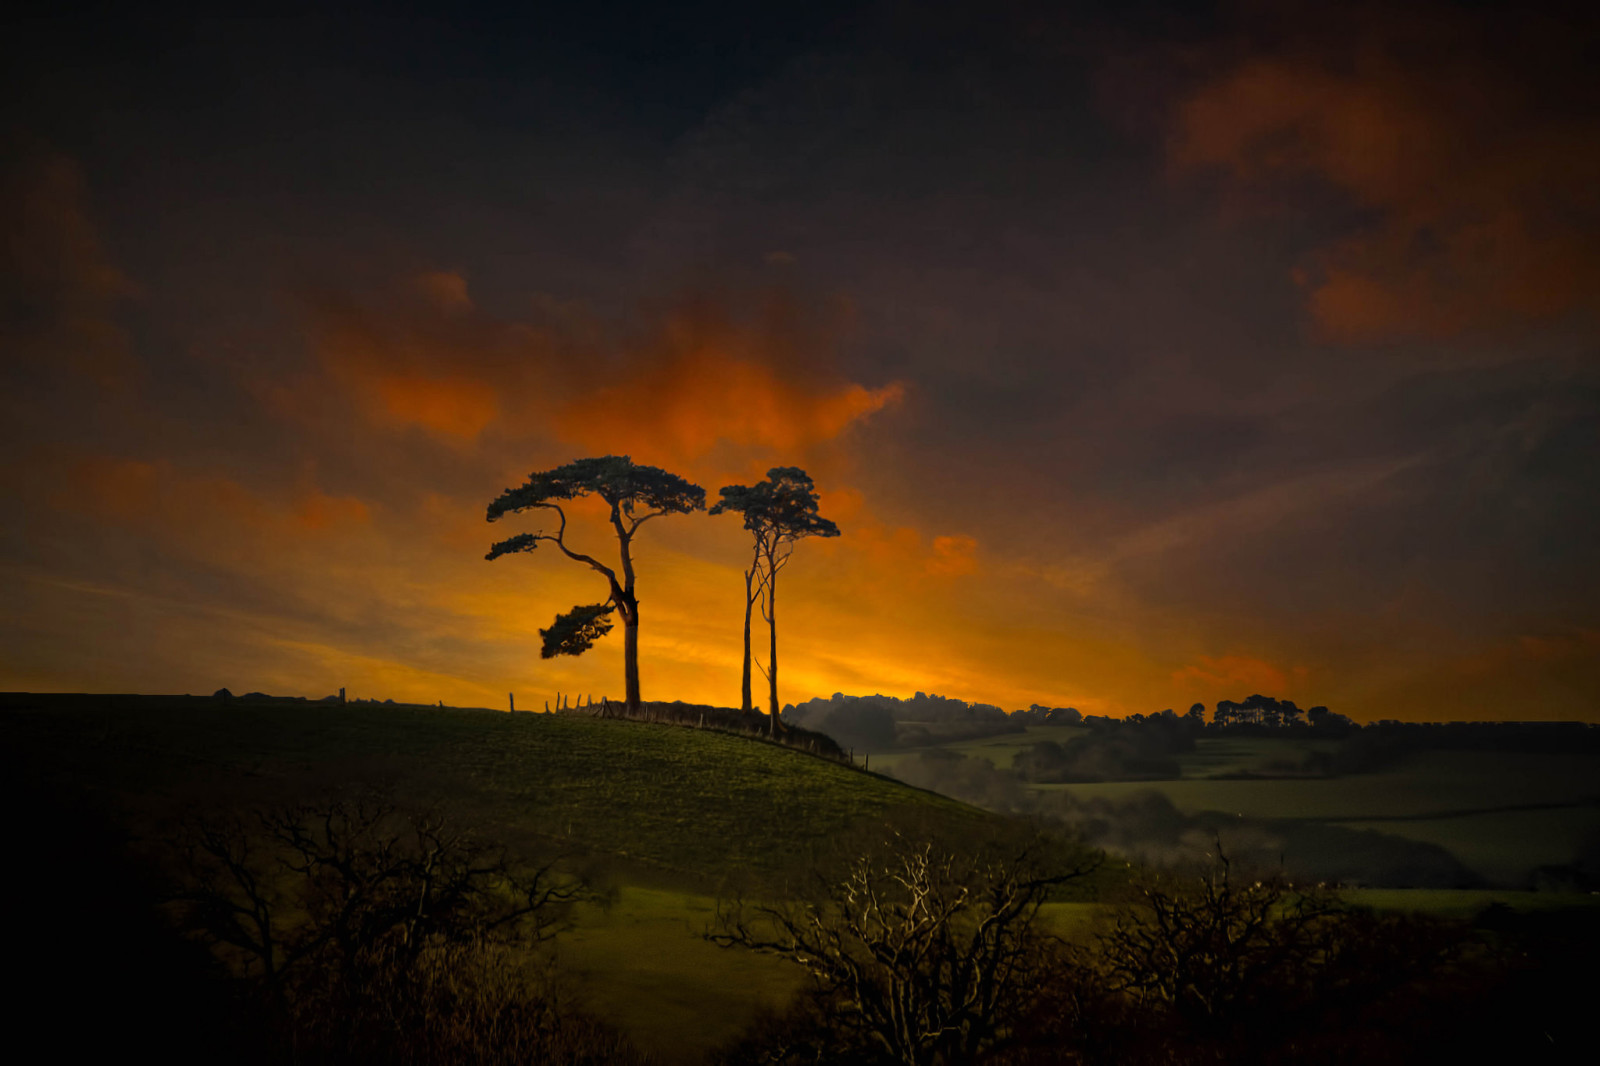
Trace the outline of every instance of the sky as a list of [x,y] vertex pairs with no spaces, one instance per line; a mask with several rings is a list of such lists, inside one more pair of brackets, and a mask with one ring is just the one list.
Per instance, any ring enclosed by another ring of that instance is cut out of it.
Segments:
[[[716,490],[791,464],[809,471],[842,537],[801,543],[779,584],[780,698],[921,691],[1014,708],[1036,703],[1116,716],[1263,693],[1368,719],[1600,719],[1600,84],[1593,76],[1600,25],[1581,5],[1000,3],[384,6],[254,19],[157,6],[50,7],[5,17],[0,342],[0,690],[329,694],[533,709],[561,694],[621,696],[621,630],[583,657],[540,660],[538,632],[560,611],[604,598],[604,579],[547,551],[484,561],[489,545],[539,521],[484,522],[486,504],[533,473],[587,455],[624,454]],[[746,536],[736,517],[695,514],[652,521],[636,541],[644,698],[738,705]],[[616,551],[598,511],[577,507],[570,543],[597,556]]]

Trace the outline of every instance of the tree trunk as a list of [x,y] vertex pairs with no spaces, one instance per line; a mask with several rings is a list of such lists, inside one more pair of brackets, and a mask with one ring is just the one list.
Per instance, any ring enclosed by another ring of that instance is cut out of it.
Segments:
[[775,570],[769,572],[767,584],[768,607],[767,616],[770,638],[768,675],[769,687],[770,736],[776,738],[780,730],[778,692],[778,675],[775,596],[776,574]]
[[622,611],[624,626],[625,688],[625,704],[626,712],[631,715],[639,713],[641,707],[640,684],[638,662],[638,610],[636,602],[624,605]]
[[742,684],[741,688],[742,700],[742,711],[746,714],[753,714],[751,624],[754,599],[751,594],[751,587],[756,568],[754,562],[751,569],[745,572],[746,590],[746,608],[744,616]]

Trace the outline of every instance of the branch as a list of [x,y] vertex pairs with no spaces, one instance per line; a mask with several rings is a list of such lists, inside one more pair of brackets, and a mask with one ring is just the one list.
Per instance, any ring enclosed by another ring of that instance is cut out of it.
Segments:
[[616,591],[618,588],[614,571],[589,555],[574,551],[564,544],[564,535],[567,524],[567,516],[559,505],[551,503],[539,503],[528,506],[553,510],[559,515],[560,523],[555,534],[547,534],[543,532],[518,534],[492,546],[485,559],[491,561],[503,555],[534,550],[540,541],[552,542],[569,558],[587,565],[599,572],[609,580]]

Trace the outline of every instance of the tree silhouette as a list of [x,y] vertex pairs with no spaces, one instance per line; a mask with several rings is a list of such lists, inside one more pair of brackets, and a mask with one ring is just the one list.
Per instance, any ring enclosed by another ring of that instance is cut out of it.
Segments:
[[1041,909],[1056,887],[1094,872],[1100,857],[1044,835],[1003,832],[998,839],[953,846],[934,842],[923,834],[894,832],[838,869],[814,868],[811,883],[794,898],[778,903],[719,902],[717,921],[706,937],[721,946],[736,946],[796,962],[810,977],[809,995],[801,1000],[800,1038],[782,1041],[790,1048],[745,1047],[737,1062],[979,1063],[1004,1044],[1032,1003],[1032,995],[1052,969],[1052,940],[1042,927]]
[[[535,509],[553,511],[560,522],[554,532],[521,533],[493,545],[485,559],[492,560],[506,554],[533,551],[542,540],[555,544],[568,558],[587,565],[606,578],[611,595],[599,604],[581,605],[558,617],[549,629],[540,630],[543,640],[542,657],[581,654],[613,628],[609,615],[617,612],[624,625],[625,704],[634,713],[640,706],[638,659],[638,605],[631,545],[640,525],[658,515],[686,513],[705,508],[705,489],[657,467],[637,465],[628,457],[583,458],[548,471],[532,473],[522,487],[506,490],[487,507],[487,520],[492,523],[505,515]],[[592,556],[571,550],[564,541],[568,517],[559,502],[590,495],[597,495],[611,507],[609,517],[619,543],[619,568],[608,567]]]
[[753,534],[753,565],[745,571],[746,597],[742,683],[742,709],[753,712],[752,681],[751,615],[758,600],[769,629],[769,659],[764,672],[769,684],[770,730],[775,737],[779,728],[779,718],[775,592],[777,574],[788,561],[796,543],[807,536],[836,537],[840,532],[835,523],[818,515],[818,501],[811,477],[797,467],[770,468],[767,479],[752,486],[732,485],[719,489],[720,502],[709,510],[712,515],[730,511],[744,515],[744,528]]

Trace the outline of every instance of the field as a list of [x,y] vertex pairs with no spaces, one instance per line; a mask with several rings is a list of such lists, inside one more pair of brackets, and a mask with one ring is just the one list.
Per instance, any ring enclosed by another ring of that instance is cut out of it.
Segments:
[[[1178,756],[1182,777],[1176,780],[1031,785],[1036,793],[1066,792],[1077,798],[1126,802],[1143,793],[1157,791],[1185,814],[1216,812],[1253,819],[1281,819],[1378,832],[1443,847],[1493,885],[1525,886],[1539,867],[1564,865],[1600,834],[1600,758],[1586,754],[1538,754],[1465,750],[1428,751],[1376,772],[1329,778],[1250,776],[1271,774],[1274,763],[1292,763],[1313,750],[1332,751],[1338,741],[1225,736],[1200,738],[1194,752]],[[1063,743],[1089,730],[1071,726],[1030,726],[1025,733],[953,743],[943,748],[1009,768],[1017,752],[1042,740]],[[891,771],[916,751],[873,756],[873,766]]]
[[591,1010],[628,1031],[640,1046],[657,1049],[671,1061],[698,1062],[706,1051],[735,1037],[761,1007],[778,1008],[801,986],[798,969],[777,959],[718,947],[702,937],[715,916],[715,899],[700,894],[625,886],[609,908],[588,907],[579,914],[576,928],[559,938],[559,960],[580,999]]

